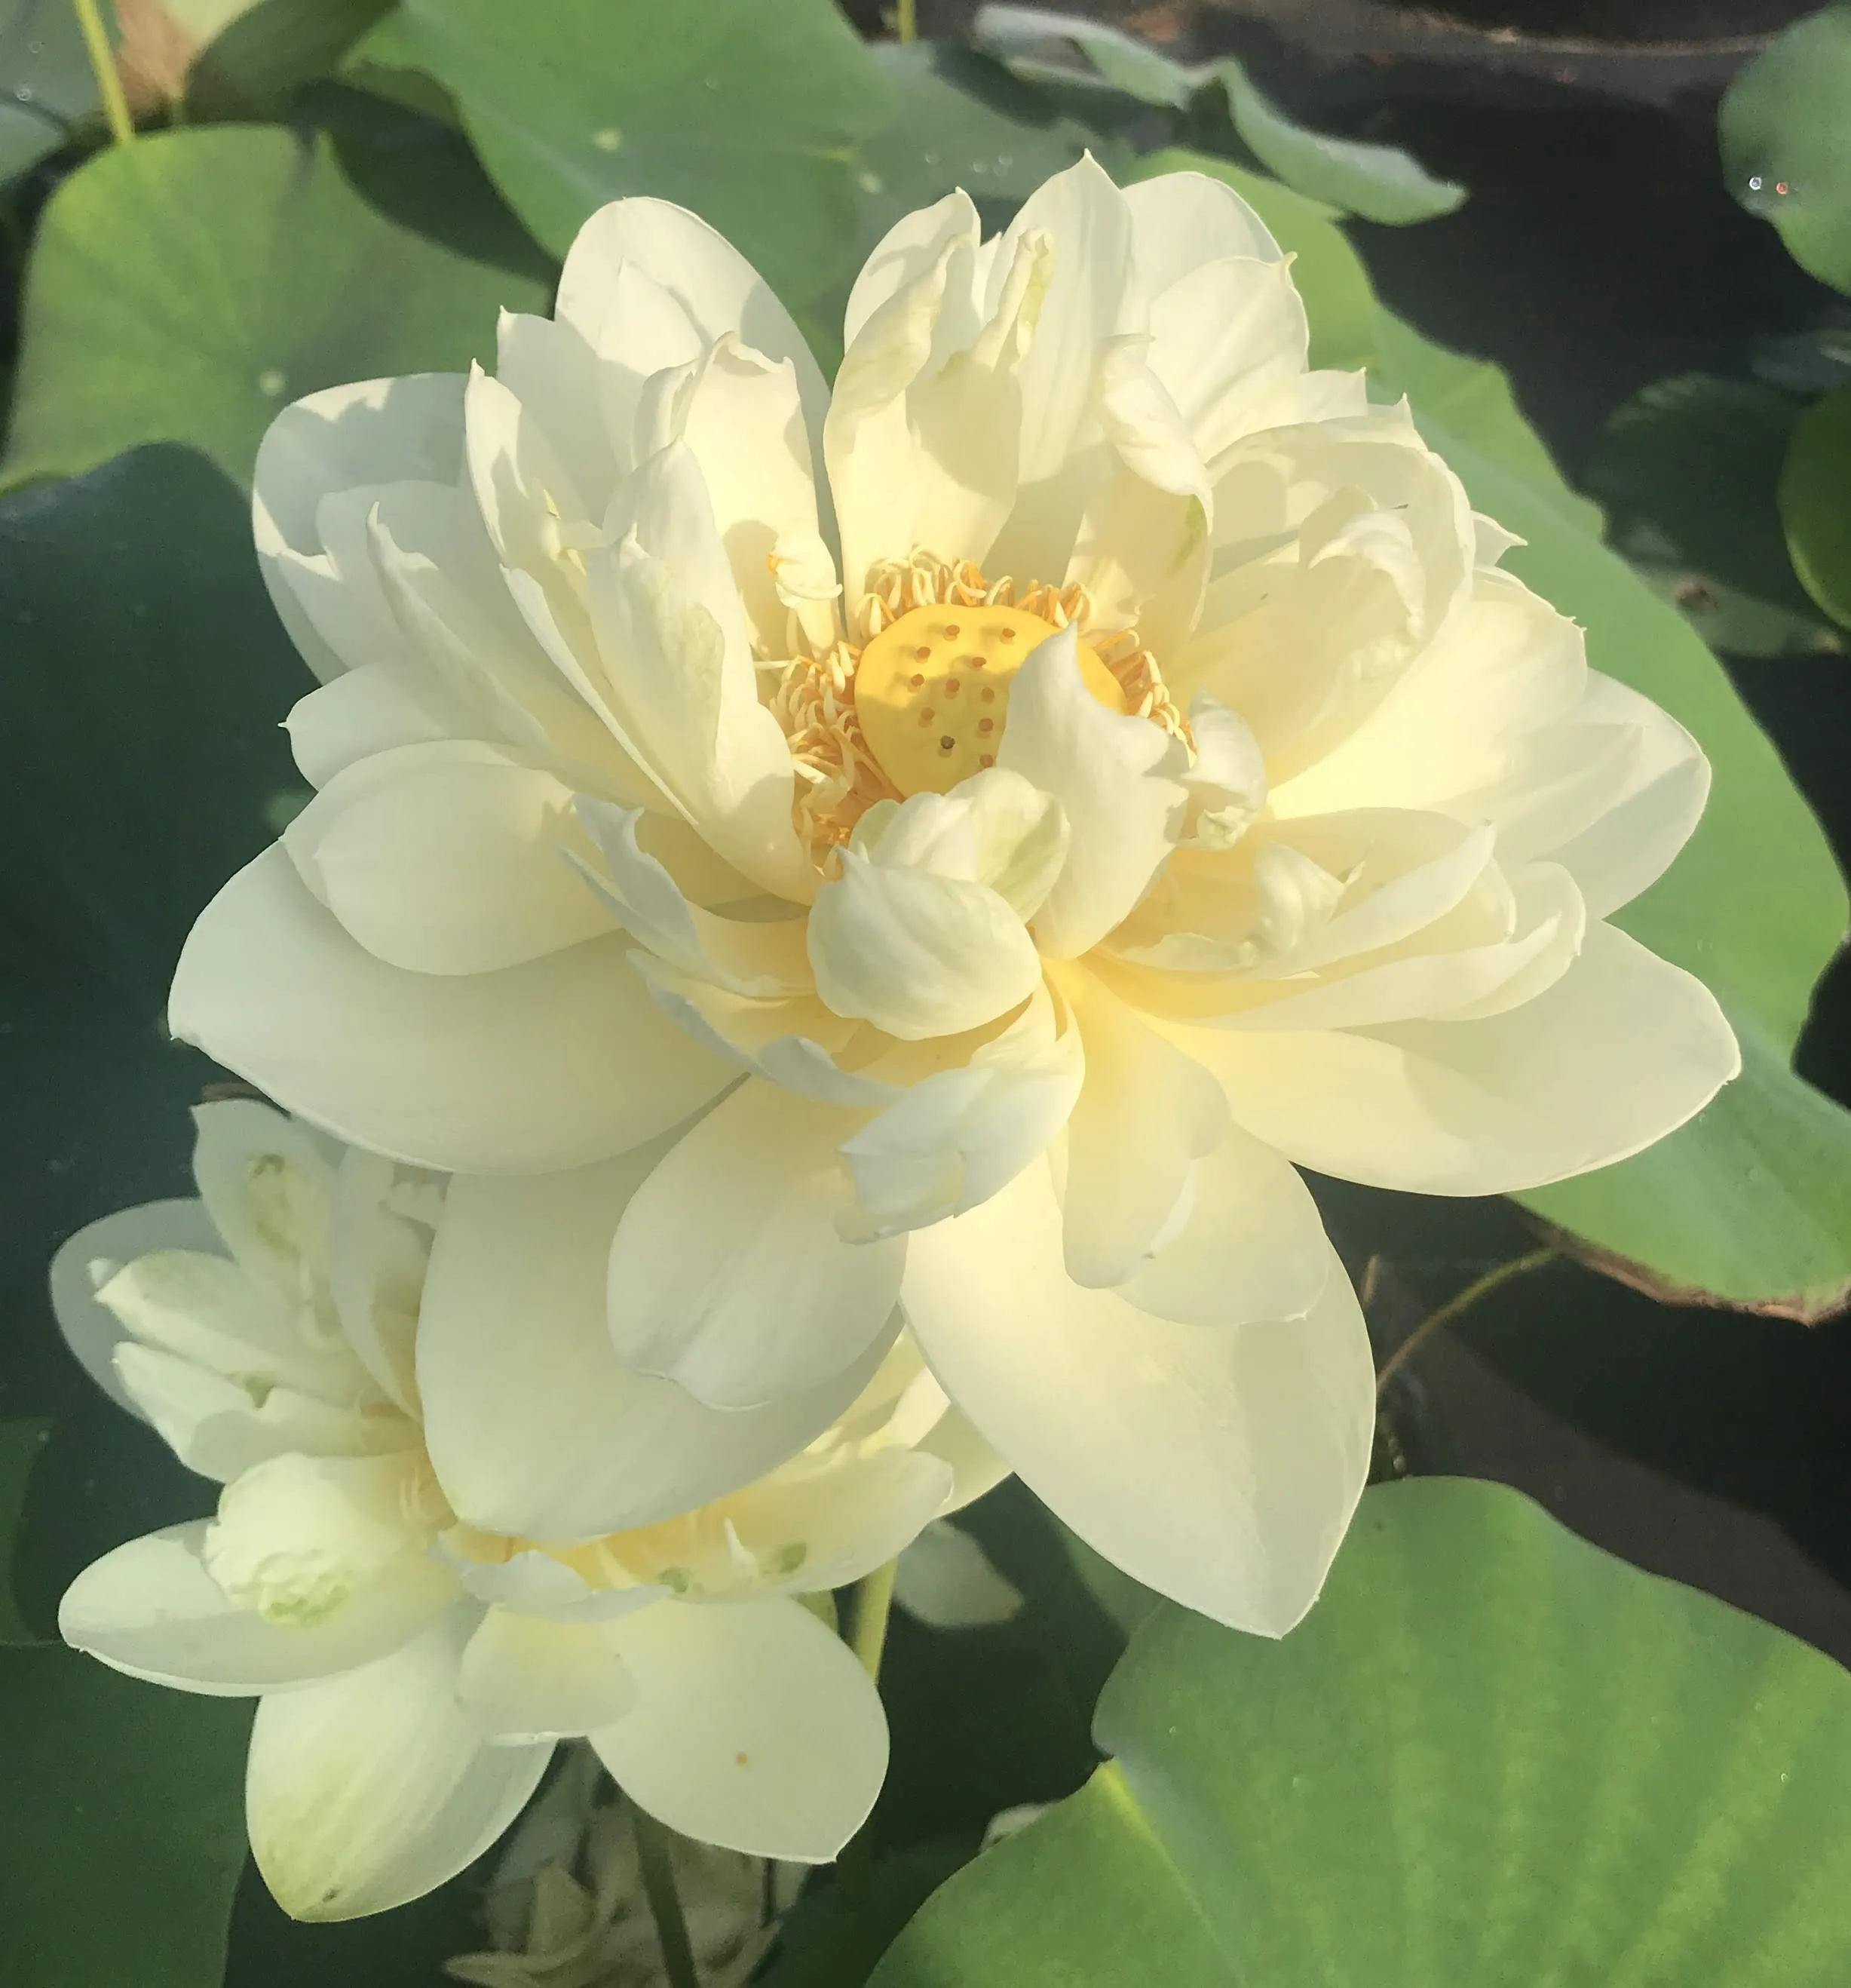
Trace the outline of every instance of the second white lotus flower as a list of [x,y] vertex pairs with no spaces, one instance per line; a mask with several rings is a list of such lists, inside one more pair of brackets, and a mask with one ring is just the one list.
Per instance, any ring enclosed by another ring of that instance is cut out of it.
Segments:
[[[856,282],[833,390],[782,307],[738,253],[680,209],[633,199],[593,215],[568,257],[554,319],[504,318],[497,376],[410,377],[318,394],[278,419],[255,473],[258,543],[278,607],[323,682],[290,719],[313,803],[204,914],[174,986],[172,1026],[311,1121],[407,1161],[476,1175],[535,1175],[517,1246],[536,1266],[606,1210],[610,1334],[620,1357],[721,1410],[782,1413],[794,1441],[824,1426],[904,1317],[942,1385],[1025,1479],[1090,1543],[1150,1586],[1231,1625],[1279,1634],[1313,1599],[1362,1486],[1372,1428],[1371,1364],[1361,1317],[1297,1168],[1442,1195],[1521,1189],[1623,1158],[1686,1121],[1738,1067],[1731,1033],[1703,987],[1602,921],[1660,874],[1701,811],[1708,770],[1694,741],[1653,705],[1586,668],[1578,629],[1498,566],[1507,544],[1398,407],[1370,407],[1360,377],[1307,370],[1305,316],[1276,244],[1231,190],[1186,174],[1118,191],[1090,161],[1048,183],[991,242],[960,194],[897,225]],[[486,1223],[471,1266],[428,1294],[420,1354],[433,1453],[463,1452],[488,1400],[546,1441],[479,1458],[452,1493],[470,1523],[531,1536],[588,1537],[691,1466],[669,1443],[629,1452],[570,1372],[533,1362],[518,1327],[485,1330],[475,1296],[511,1231]]]

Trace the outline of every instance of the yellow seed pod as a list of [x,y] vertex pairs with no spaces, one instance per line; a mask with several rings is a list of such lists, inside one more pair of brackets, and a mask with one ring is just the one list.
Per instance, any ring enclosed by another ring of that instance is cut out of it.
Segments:
[[[995,605],[975,607],[933,606],[911,609],[873,638],[862,652],[854,679],[856,711],[868,747],[900,793],[944,792],[994,762],[1006,722],[1012,681],[1029,654],[1057,631],[1052,624],[1016,607]],[[1126,708],[1122,687],[1092,648],[1079,642],[1077,651],[1083,681],[1100,705],[1120,713]]]

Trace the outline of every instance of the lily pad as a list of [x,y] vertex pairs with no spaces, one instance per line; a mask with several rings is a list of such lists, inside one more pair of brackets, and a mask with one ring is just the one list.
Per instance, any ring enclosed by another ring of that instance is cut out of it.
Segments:
[[246,1854],[242,1811],[243,1752],[251,1715],[248,1702],[187,1696],[129,1679],[60,1645],[0,1650],[0,1868],[6,1871],[6,1952],[12,1978],[52,1988],[216,1988],[223,1975],[231,1902]]
[[539,0],[513,8],[501,0],[404,0],[402,46],[452,95],[485,168],[536,237],[560,256],[590,212],[623,194],[655,194],[698,211],[748,255],[792,307],[816,296],[854,266],[859,213],[855,147],[887,126],[897,107],[892,84],[829,0],[703,0],[699,6],[663,7],[657,0]]
[[1782,469],[1801,409],[1789,396],[1764,384],[1691,373],[1653,382],[1609,417],[1588,469],[1589,484],[1609,511],[1614,544],[1661,593],[1670,597],[1712,647],[1743,654],[1776,655],[1840,646],[1796,577],[1781,528],[1777,498]]
[[1481,1483],[1429,1478],[1370,1491],[1317,1608],[1283,1643],[1246,1637],[1164,1603],[1140,1627],[1099,1702],[1095,1734],[1113,1757],[1082,1792],[966,1868],[934,1895],[874,1972],[872,1988],[1228,1988],[1228,1983],[1371,1983],[1371,1988],[1836,1988],[1851,1964],[1851,1676],[1807,1646],[1707,1597],[1637,1571],[1574,1537],[1520,1494]]
[[1103,83],[1153,106],[1181,111],[1204,89],[1216,87],[1224,94],[1233,131],[1255,160],[1292,190],[1326,204],[1334,211],[1392,225],[1438,218],[1457,208],[1468,197],[1466,188],[1433,175],[1401,148],[1342,138],[1316,131],[1294,120],[1258,88],[1232,56],[1195,66],[1177,63],[1151,44],[1085,17],[1044,12],[1038,8],[988,5],[980,10],[975,30],[978,39],[1015,63],[1023,74],[1061,80],[1071,72],[1057,57],[1062,44],[1077,49]]
[[1840,624],[1851,627],[1851,386],[1839,387],[1805,412],[1796,425],[1778,487],[1779,509],[1792,562],[1812,598]]
[[[93,157],[58,191],[42,221],[24,299],[22,344],[8,451],[0,467],[0,485],[82,471],[137,444],[164,439],[192,443],[239,480],[247,478],[262,434],[282,404],[325,386],[388,374],[465,368],[473,357],[491,362],[498,309],[545,309],[550,293],[546,263],[501,208],[454,138],[437,130],[432,144],[450,148],[419,183],[431,211],[421,232],[388,218],[360,196],[326,137],[303,144],[281,128],[224,127],[153,134]],[[473,238],[475,255],[447,245]]]
[[1794,23],[1737,76],[1722,100],[1718,127],[1724,169],[1731,191],[1742,205],[1777,226],[1790,253],[1809,272],[1839,290],[1851,294],[1851,120],[1845,113],[1851,94],[1851,6],[1840,3]]

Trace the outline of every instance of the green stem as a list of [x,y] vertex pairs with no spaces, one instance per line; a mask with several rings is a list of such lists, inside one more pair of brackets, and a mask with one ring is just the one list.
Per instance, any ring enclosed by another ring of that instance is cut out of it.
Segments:
[[917,39],[917,0],[897,0],[896,30],[897,40],[903,44],[914,42]]
[[96,0],[73,0],[73,5],[113,140],[120,145],[131,143],[135,137],[134,126]]
[[871,1679],[877,1683],[894,1591],[897,1560],[890,1561],[865,1577],[858,1586],[851,1646]]
[[1376,1392],[1379,1400],[1394,1374],[1430,1337],[1506,1283],[1553,1259],[1556,1253],[1546,1246],[1496,1266],[1427,1316],[1392,1353],[1378,1372]]
[[667,1830],[633,1800],[629,1804],[644,1891],[653,1915],[669,1988],[700,1988],[699,1978],[673,1865],[670,1837]]

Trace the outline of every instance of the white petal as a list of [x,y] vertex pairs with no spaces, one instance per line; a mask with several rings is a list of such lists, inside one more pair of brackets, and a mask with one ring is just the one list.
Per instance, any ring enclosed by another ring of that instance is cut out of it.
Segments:
[[1108,711],[1089,695],[1081,674],[1071,629],[1042,643],[1024,664],[1012,688],[1009,715],[997,759],[1060,803],[1068,818],[1070,840],[1066,865],[1035,921],[1035,938],[1043,954],[1058,959],[1084,953],[1127,916],[1150,887],[1180,833],[1187,796],[1180,779],[1187,757],[1181,744],[1149,721]]
[[512,1178],[459,1177],[452,1182],[425,1290],[417,1348],[427,1443],[441,1483],[459,1515],[488,1531],[561,1540],[589,1538],[687,1511],[752,1481],[818,1435],[853,1399],[880,1358],[880,1340],[815,1387],[795,1391],[764,1408],[728,1412],[704,1407],[677,1384],[626,1368],[613,1350],[606,1313],[607,1267],[619,1217],[661,1150],[654,1144],[612,1162],[548,1176]]
[[[930,271],[942,257],[947,245],[962,242],[974,248],[981,239],[981,221],[968,194],[958,189],[931,206],[907,211],[889,230],[868,257],[852,288],[845,312],[843,339],[845,347],[854,344],[872,314]],[[972,316],[975,315],[974,294],[968,300]]]
[[662,863],[642,850],[637,837],[641,815],[581,796],[577,810],[603,859],[603,868],[589,871],[589,882],[627,930],[676,969],[742,995],[759,998],[809,993],[812,986],[802,919],[772,921],[727,918],[692,904]]
[[496,1608],[491,1608],[462,1652],[458,1691],[463,1709],[486,1735],[499,1746],[583,1735],[624,1716],[635,1706],[637,1690],[600,1625],[552,1621]]
[[831,1861],[870,1813],[886,1771],[888,1735],[877,1692],[847,1647],[799,1602],[773,1597],[736,1604],[670,1604],[645,1610],[613,1626],[612,1635],[640,1690],[635,1712],[591,1736],[593,1747],[629,1797],[679,1833],[748,1854],[812,1863]]
[[443,1198],[442,1178],[352,1148],[344,1155],[336,1178],[327,1263],[328,1284],[341,1327],[356,1356],[385,1397],[415,1418],[420,1413],[414,1371],[414,1342],[432,1238]]
[[365,1665],[413,1638],[454,1603],[458,1587],[449,1570],[421,1556],[407,1556],[323,1620],[309,1624],[268,1621],[255,1610],[233,1601],[207,1571],[202,1557],[208,1521],[173,1526],[127,1543],[92,1564],[73,1582],[59,1604],[59,1632],[66,1641],[131,1675],[208,1695],[245,1696],[339,1674]]
[[890,1336],[906,1245],[900,1239],[850,1245],[838,1236],[835,1218],[847,1199],[847,1185],[836,1148],[860,1121],[855,1115],[789,1094],[753,1078],[683,1136],[636,1191],[619,1222],[610,1259],[610,1323],[619,1356],[633,1366],[678,1381],[701,1401],[721,1408],[747,1408],[819,1385]]
[[934,1453],[890,1445],[860,1456],[800,1457],[729,1503],[728,1517],[739,1542],[761,1566],[789,1567],[782,1584],[792,1592],[823,1592],[847,1586],[896,1558],[931,1520],[947,1508],[955,1481],[951,1466]]
[[888,1033],[909,1042],[959,1033],[988,1023],[1026,1000],[1041,980],[1041,961],[1027,930],[1008,900],[985,884],[873,860],[850,847],[841,852],[841,874],[819,886],[808,923],[808,953],[820,998],[839,1016],[868,1019]]
[[126,1329],[115,1314],[99,1302],[96,1294],[127,1263],[157,1251],[213,1252],[220,1241],[201,1202],[188,1199],[158,1201],[118,1211],[86,1225],[59,1246],[49,1268],[50,1295],[55,1318],[70,1351],[93,1381],[120,1405],[138,1414],[120,1382],[112,1360],[115,1347],[126,1336]]
[[1060,1212],[1047,1175],[1035,1168],[983,1207],[914,1239],[904,1304],[924,1350],[946,1388],[1031,1486],[1088,1543],[1147,1586],[1233,1628],[1276,1636],[1292,1628],[1314,1600],[1363,1487],[1374,1430],[1373,1365],[1362,1316],[1340,1266],[1333,1266],[1322,1298],[1305,1319],[1214,1330],[1165,1323],[1135,1310],[1116,1293],[1083,1290],[1063,1276]]
[[247,1817],[254,1860],[284,1910],[299,1919],[340,1920],[382,1911],[420,1897],[461,1871],[502,1834],[535,1790],[552,1752],[551,1745],[488,1746],[457,1699],[458,1664],[466,1623],[450,1618],[388,1658],[312,1689],[265,1698],[253,1728],[247,1776]]
[[899,1559],[893,1598],[899,1605],[927,1626],[942,1630],[998,1625],[1012,1620],[1024,1605],[1022,1594],[995,1567],[974,1537],[942,1519],[928,1526]]
[[325,551],[319,519],[323,499],[359,488],[408,478],[452,482],[461,465],[462,378],[453,374],[422,374],[326,388],[285,408],[266,431],[253,468],[253,524],[260,569],[280,617],[310,668],[326,681],[346,668],[397,652],[401,644],[382,597],[363,573],[339,570]]
[[682,308],[704,347],[730,331],[773,361],[791,360],[813,433],[819,431],[829,393],[801,333],[766,283],[725,238],[695,215],[664,200],[638,198],[621,200],[597,210],[582,226],[566,258],[558,291],[556,315],[576,328],[593,349],[622,360],[624,352],[621,276],[627,265],[667,290]]
[[664,1016],[623,960],[627,940],[613,936],[487,975],[415,975],[382,964],[353,942],[299,881],[285,850],[275,846],[225,885],[194,926],[180,961],[170,999],[170,1028],[283,1103],[345,1139],[417,1165],[460,1170],[546,1171],[629,1148],[687,1115],[730,1080],[731,1068],[701,1049]]
[[1283,260],[1229,258],[1198,264],[1152,302],[1150,364],[1170,394],[1204,462],[1256,427],[1275,424],[1268,418],[1277,389],[1304,372],[1309,331],[1304,309]]
[[1593,925],[1578,962],[1535,1000],[1485,1019],[1414,1022],[1355,1033],[1251,1033],[1236,1030],[1177,1030],[1175,1037],[1221,1078],[1238,1121],[1299,1164],[1342,1178],[1416,1192],[1465,1195],[1512,1192],[1572,1176],[1630,1156],[1692,1117],[1740,1068],[1734,1037],[1711,995],[1697,982],[1610,926]]
[[625,743],[714,848],[762,888],[799,901],[808,897],[815,874],[798,843],[790,815],[795,779],[789,746],[775,717],[761,704],[742,607],[697,462],[685,444],[674,444],[645,462],[622,495],[623,514],[608,521],[617,541],[586,555],[586,587],[611,712]]
[[414,972],[444,975],[485,974],[556,952],[612,930],[613,922],[567,855],[589,856],[592,847],[573,812],[573,792],[552,774],[478,742],[448,741],[377,755],[339,773],[289,825],[283,841],[305,882],[355,939],[379,959]]
[[923,1077],[842,1144],[839,1150],[855,1184],[856,1205],[839,1222],[844,1233],[857,1238],[896,1235],[960,1212],[993,1194],[1045,1148],[1069,1117],[1083,1080],[1084,1057],[1079,1033],[1044,984],[1007,1028],[975,1049],[964,1063]]
[[1278,245],[1258,214],[1231,186],[1206,174],[1181,171],[1141,181],[1124,189],[1122,197],[1131,217],[1138,273],[1150,296],[1158,299],[1202,264],[1235,256],[1276,262],[1282,259]]
[[655,423],[658,433],[636,441],[639,458],[678,441],[685,445],[699,465],[718,532],[753,637],[762,652],[776,656],[787,653],[789,613],[779,593],[772,556],[781,544],[815,542],[818,536],[818,496],[795,374],[790,363],[774,363],[728,334],[692,363],[647,382],[638,421]]
[[329,1205],[339,1150],[312,1130],[266,1105],[248,1098],[208,1101],[192,1111],[196,1138],[191,1167],[199,1193],[224,1246],[246,1271],[270,1285],[292,1309],[313,1294],[325,1274]]
[[1085,1058],[1085,1080],[1068,1125],[1064,1257],[1067,1276],[1089,1288],[1121,1285],[1149,1260],[1178,1215],[1185,1212],[1196,1164],[1222,1141],[1230,1128],[1225,1101],[1211,1075],[1149,1027],[1092,975],[1076,971],[1065,975],[1062,985],[1074,1007]]
[[470,714],[437,682],[386,664],[369,664],[345,671],[309,694],[292,707],[285,723],[296,766],[312,786],[320,788],[355,762],[395,748],[471,735]]

